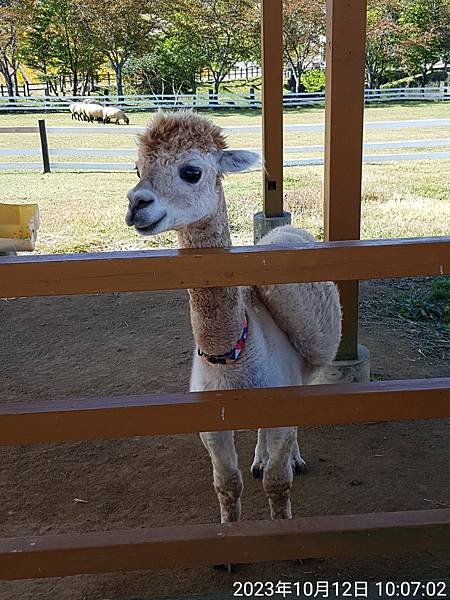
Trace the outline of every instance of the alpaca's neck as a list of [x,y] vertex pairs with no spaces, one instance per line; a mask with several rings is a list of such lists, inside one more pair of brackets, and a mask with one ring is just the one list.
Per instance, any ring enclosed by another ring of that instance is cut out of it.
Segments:
[[[220,355],[229,352],[235,345],[242,333],[242,325],[245,315],[245,310],[241,292],[236,286],[225,288],[198,288],[189,290],[192,328],[197,345],[206,354]],[[230,247],[231,243],[227,214],[222,185],[218,183],[217,192],[219,196],[219,207],[217,212],[214,216],[191,225],[178,233],[180,248],[191,248]]]

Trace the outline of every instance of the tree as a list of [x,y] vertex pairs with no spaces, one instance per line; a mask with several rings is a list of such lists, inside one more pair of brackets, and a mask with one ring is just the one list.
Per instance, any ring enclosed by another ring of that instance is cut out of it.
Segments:
[[152,50],[141,57],[133,58],[128,63],[125,72],[130,81],[133,88],[137,93],[165,94],[169,93],[175,95],[181,93],[195,92],[196,82],[196,74],[202,65],[202,59],[193,52],[193,48],[187,44],[182,31],[171,31],[168,35],[160,35],[158,39],[153,39]]
[[27,28],[20,49],[20,55],[22,59],[28,66],[42,74],[55,93],[57,93],[57,87],[54,82],[58,68],[57,54],[54,42],[54,38],[51,34],[52,28],[52,15],[49,10],[44,10],[44,6],[38,2],[33,15],[32,25]]
[[84,92],[88,87],[88,82],[93,79],[96,71],[101,63],[101,58],[94,40],[90,34],[76,0],[36,0],[35,11],[35,17],[27,30],[27,36],[23,51],[29,64],[47,74],[50,67],[58,70],[63,75],[70,72],[71,78],[72,96]]
[[79,4],[87,26],[98,49],[108,60],[116,75],[117,95],[123,95],[123,72],[127,63],[133,56],[142,55],[152,42],[152,35],[159,21],[150,10],[148,0],[79,0]]
[[313,60],[321,51],[321,38],[325,33],[325,7],[324,0],[284,0],[284,22],[283,26],[284,40],[284,54],[285,60],[292,70],[293,88],[296,93],[303,91],[302,76],[305,70],[313,64]]
[[8,91],[8,95],[11,97],[18,95],[17,74],[20,65],[19,58],[19,45],[24,33],[29,17],[32,6],[31,2],[24,0],[3,0],[0,4],[0,72],[4,77]]
[[257,2],[253,0],[183,0],[174,4],[169,14],[169,19],[176,30],[183,31],[189,43],[189,47],[195,56],[201,57],[204,67],[209,69],[213,78],[214,93],[218,93],[220,85],[237,62],[251,60],[257,54],[259,31],[259,10]]
[[420,74],[422,87],[426,85],[429,71],[435,63],[441,59],[448,63],[450,52],[450,0],[402,0],[402,9],[399,21],[400,26],[401,46],[400,45],[402,63],[410,75]]
[[369,87],[374,88],[378,88],[389,79],[389,75],[400,66],[399,61],[398,36],[399,32],[398,20],[400,11],[400,5],[399,0],[368,0],[366,54],[365,58],[366,68],[366,76]]

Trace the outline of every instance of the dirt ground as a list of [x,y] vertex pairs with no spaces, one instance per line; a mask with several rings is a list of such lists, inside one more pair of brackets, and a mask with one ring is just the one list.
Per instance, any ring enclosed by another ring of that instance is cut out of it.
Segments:
[[[181,292],[6,300],[0,301],[1,380],[0,401],[22,401],[68,397],[185,391],[188,387],[192,342],[186,295]],[[196,434],[2,449],[0,453],[0,536],[26,535],[213,522],[218,520],[218,507],[213,489],[209,460]],[[448,421],[306,428],[299,432],[302,452],[309,464],[309,472],[296,479],[293,491],[293,509],[296,516],[441,508],[450,505],[450,454]],[[405,555],[349,558],[238,566],[231,576],[209,568],[154,572],[125,573],[0,583],[0,600],[118,600],[159,597],[168,594],[188,598],[211,589],[228,592],[231,599],[233,580],[367,580],[441,579],[450,573],[450,557],[441,554]],[[383,307],[396,284],[391,282],[363,283],[360,340],[371,350],[373,378],[382,379],[447,376],[450,370],[445,345],[426,329],[383,315]],[[249,473],[256,433],[243,431],[237,435],[237,445],[244,477],[243,519],[267,519],[268,508],[260,482],[252,480]]]

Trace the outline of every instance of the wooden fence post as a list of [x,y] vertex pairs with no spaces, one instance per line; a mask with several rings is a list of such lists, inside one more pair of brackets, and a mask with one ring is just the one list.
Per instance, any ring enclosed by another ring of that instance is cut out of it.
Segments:
[[[327,241],[360,239],[360,231],[362,159],[365,59],[366,19],[367,0],[327,0],[326,82],[325,153],[325,185],[324,190],[325,212],[325,237]],[[340,284],[341,302],[343,309],[343,334],[338,359],[343,360],[356,360],[358,355],[357,343],[358,331],[358,281],[350,281]]]
[[283,149],[283,105],[282,82],[283,58],[282,33],[282,4],[277,0],[262,0],[262,94],[263,98],[262,117],[263,156],[265,166],[263,170],[264,210],[266,217],[282,216],[283,212],[283,169],[282,165]]
[[283,91],[282,87],[283,79],[283,3],[278,0],[262,0],[262,21],[261,28],[262,50],[262,116],[263,160],[264,168],[262,172],[263,194],[263,211],[254,214],[254,242],[257,243],[267,232],[276,227],[290,223],[290,213],[284,212],[283,201]]
[[50,173],[50,165],[48,143],[46,128],[45,119],[39,119],[38,122],[40,138],[42,154],[43,166],[43,173]]
[[255,99],[255,89],[254,87],[250,87],[249,90],[249,107],[254,107],[256,106]]
[[263,211],[254,214],[254,242],[257,243],[265,233],[278,226],[290,224],[290,213],[284,212],[283,199],[283,65],[283,3],[278,0],[262,0],[262,11],[261,35],[262,43],[262,120],[263,160],[264,168],[262,172],[263,194]]
[[215,93],[213,89],[208,89],[208,102],[209,106],[217,106],[218,104],[218,94]]

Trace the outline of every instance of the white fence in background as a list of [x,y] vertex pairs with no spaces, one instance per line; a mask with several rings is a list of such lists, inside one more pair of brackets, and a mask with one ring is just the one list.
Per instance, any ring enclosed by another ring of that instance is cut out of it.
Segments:
[[[261,91],[251,87],[246,94],[220,92],[219,94],[208,93],[167,95],[125,95],[120,97],[112,95],[108,96],[73,97],[67,96],[43,96],[27,97],[21,96],[0,98],[0,112],[41,112],[67,111],[71,102],[88,100],[107,105],[114,105],[118,104],[126,111],[149,110],[156,110],[160,108],[204,108],[213,109],[236,108],[261,108]],[[365,89],[365,96],[366,102],[381,102],[419,100],[450,100],[450,86],[440,86],[438,87],[406,88],[378,89]],[[314,93],[286,93],[283,98],[284,106],[290,107],[325,103],[325,92]]]
[[[104,171],[128,171],[135,168],[136,148],[67,148],[49,147],[49,158],[74,157],[92,157],[131,158],[133,162],[79,162],[51,160],[51,169],[77,171],[83,170]],[[133,136],[146,130],[141,127],[113,126],[91,126],[87,124],[81,127],[46,127],[49,136],[56,135],[117,134]],[[450,147],[450,138],[433,138],[435,139],[400,140],[381,142],[369,142],[364,144],[364,151],[435,148]],[[364,163],[371,163],[437,159],[450,159],[450,151],[432,151],[407,153],[377,154],[364,154]],[[439,128],[450,126],[450,118],[413,120],[369,122],[365,124],[366,130],[374,130],[424,128],[434,127]],[[37,148],[0,148],[0,156],[17,157],[42,156],[42,149]],[[20,161],[0,163],[0,170],[42,170],[42,162]],[[285,146],[284,154],[323,154],[323,145]],[[283,163],[285,167],[323,164],[323,156],[285,159]],[[0,134],[39,134],[39,127],[0,127]],[[317,123],[313,124],[285,125],[284,130],[294,132],[307,131],[322,131],[325,125]],[[228,133],[261,133],[261,126],[237,126],[223,128]],[[250,148],[258,152],[261,148]]]

